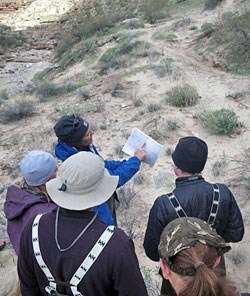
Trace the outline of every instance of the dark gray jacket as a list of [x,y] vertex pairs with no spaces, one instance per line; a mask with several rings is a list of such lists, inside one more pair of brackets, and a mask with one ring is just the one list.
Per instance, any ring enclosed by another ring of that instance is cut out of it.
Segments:
[[[201,219],[207,221],[209,216],[213,199],[213,189],[212,184],[207,182],[200,175],[195,177],[182,177],[176,179],[176,187],[173,192],[179,201],[187,216],[200,218]],[[220,198],[218,213],[213,227],[217,230],[218,234],[224,238],[226,242],[237,242],[243,239],[244,231],[244,226],[242,216],[239,208],[233,195],[226,185],[222,184],[216,184],[219,186]],[[143,244],[146,254],[152,261],[159,261],[158,248],[161,232],[167,224],[179,217],[166,195],[162,195],[156,199],[153,206],[150,211],[148,222]]]

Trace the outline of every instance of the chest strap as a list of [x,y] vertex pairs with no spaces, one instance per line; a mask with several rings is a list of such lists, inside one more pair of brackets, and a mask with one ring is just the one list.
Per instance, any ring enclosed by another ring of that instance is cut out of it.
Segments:
[[[219,188],[217,184],[212,184],[213,188],[213,199],[211,207],[209,216],[207,222],[211,227],[214,223],[218,212],[220,199],[220,193]],[[169,194],[167,194],[167,196],[168,198],[175,211],[179,218],[180,217],[187,217],[187,215],[176,196],[175,196],[173,192]]]
[[[70,281],[70,287],[72,292],[74,296],[84,296],[76,288],[92,265],[96,260],[103,250],[112,236],[114,232],[114,226],[108,226],[104,231],[93,247],[74,274]],[[39,243],[38,228],[40,220],[43,214],[40,214],[35,217],[32,228],[32,241],[34,254],[38,264],[44,273],[48,280],[49,284],[44,290],[50,295],[58,295],[56,289],[56,285],[57,287],[56,281],[53,276],[49,269],[45,263],[42,256]]]

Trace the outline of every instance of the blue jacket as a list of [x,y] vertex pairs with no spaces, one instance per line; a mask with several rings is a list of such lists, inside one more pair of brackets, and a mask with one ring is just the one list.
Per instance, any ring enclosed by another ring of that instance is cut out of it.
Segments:
[[[130,159],[121,161],[109,160],[104,160],[105,166],[111,175],[115,176],[119,176],[118,188],[123,185],[127,182],[139,171],[141,161],[136,157],[131,157]],[[55,147],[55,154],[60,161],[65,161],[69,157],[79,152],[75,147],[71,147],[60,141],[59,140]],[[114,225],[114,222],[112,216],[106,203],[99,206],[98,213],[104,222],[108,225]],[[92,144],[88,146],[88,151],[89,151],[98,155],[101,157],[95,146]],[[96,212],[97,207],[92,209]]]
[[[195,217],[207,221],[209,216],[213,198],[213,188],[211,183],[205,181],[201,175],[196,177],[182,177],[176,179],[176,187],[173,191],[178,200],[188,217]],[[244,226],[242,216],[239,208],[233,195],[226,185],[222,184],[216,184],[219,186],[220,194],[220,199],[218,212],[213,226],[221,237],[227,242],[237,242],[243,239],[244,231]],[[167,224],[179,217],[166,195],[162,195],[156,199],[153,206],[150,211],[148,222],[143,244],[146,254],[152,261],[159,261],[158,247],[161,233]]]

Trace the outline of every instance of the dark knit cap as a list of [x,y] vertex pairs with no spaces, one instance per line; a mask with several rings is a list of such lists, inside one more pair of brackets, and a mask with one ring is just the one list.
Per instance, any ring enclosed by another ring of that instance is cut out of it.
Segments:
[[200,173],[204,168],[205,164],[207,160],[208,153],[208,149],[207,144],[201,139],[193,136],[189,136],[180,139],[176,147],[174,152],[172,154],[172,158],[174,162],[175,165],[183,171],[185,172],[192,173]]
[[54,129],[55,133],[59,140],[66,142],[66,143],[70,141],[72,145],[76,147],[76,148],[80,148],[80,144],[82,139],[85,135],[88,130],[89,126],[89,123],[82,118],[73,114],[74,115],[67,115],[60,118],[54,127]]

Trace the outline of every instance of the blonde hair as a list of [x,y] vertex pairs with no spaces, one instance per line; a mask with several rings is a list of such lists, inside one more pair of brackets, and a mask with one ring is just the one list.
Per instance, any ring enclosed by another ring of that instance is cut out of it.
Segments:
[[46,189],[46,186],[44,184],[36,186],[31,186],[27,184],[25,180],[23,180],[23,182],[21,186],[22,189],[27,189],[25,190],[31,191],[36,194],[41,195],[47,196],[46,197],[48,202],[50,202],[51,201]]

